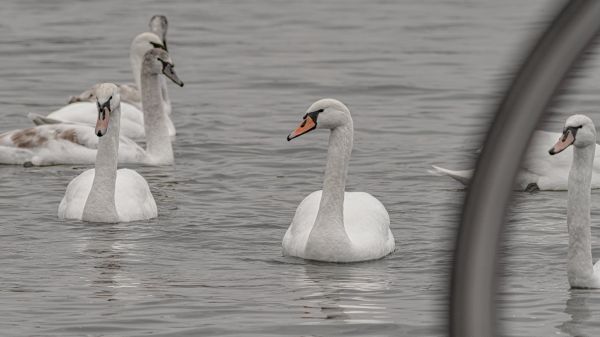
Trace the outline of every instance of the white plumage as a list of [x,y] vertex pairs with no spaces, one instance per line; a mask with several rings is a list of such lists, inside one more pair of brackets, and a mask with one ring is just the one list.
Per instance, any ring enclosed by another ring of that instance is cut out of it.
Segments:
[[379,259],[393,252],[395,248],[395,241],[391,231],[389,215],[382,203],[370,194],[362,192],[345,192],[345,182],[353,141],[353,123],[348,108],[338,100],[324,99],[316,102],[310,107],[301,125],[288,136],[290,140],[317,128],[323,128],[331,130],[326,168],[324,177],[323,190],[312,193],[301,202],[297,209],[291,224],[284,236],[282,243],[283,254],[313,260],[332,262],[354,262]]
[[[146,181],[140,174],[133,170],[124,168],[117,171],[115,187],[115,205],[119,218],[119,222],[126,222],[153,218],[158,216],[157,206]],[[68,184],[67,189],[58,209],[58,217],[61,219],[82,219],[84,207],[91,190],[93,181],[95,176],[95,169],[89,169],[79,175]]]
[[[0,134],[0,164],[22,164],[29,163],[36,166],[63,164],[94,164],[98,145],[98,138],[94,134],[94,128],[89,126],[64,124],[48,124],[25,129],[14,130]],[[119,163],[139,163],[145,160],[145,151],[135,142],[125,137],[120,137],[118,159]]]
[[58,208],[58,218],[63,219],[74,219],[97,222],[123,222],[153,218],[157,216],[157,207],[146,180],[135,171],[128,169],[117,169],[117,160],[120,144],[119,140],[120,122],[120,100],[118,88],[113,84],[108,83],[100,85],[96,91],[96,96],[98,100],[97,109],[97,125],[93,133],[99,136],[95,167],[82,173],[68,184],[65,194]]
[[[573,150],[568,148],[559,156],[548,156],[548,150],[556,141],[562,135],[559,133],[537,130],[534,134],[532,140],[521,165],[521,168],[516,178],[515,188],[519,190],[524,190],[533,184],[541,190],[567,190],[568,184],[568,177],[573,154]],[[434,165],[432,173],[439,175],[446,175],[460,182],[464,185],[468,185],[474,170],[451,170],[439,167]],[[592,168],[593,172],[591,184],[591,188],[595,189],[600,188],[600,161],[596,161]],[[595,154],[596,157],[600,157],[600,149],[596,147]]]
[[[144,57],[147,52],[157,46],[161,46],[163,42],[159,36],[150,32],[146,32],[136,36],[132,42],[130,50],[130,59],[136,85],[128,85],[124,87],[128,90],[138,91],[131,93],[140,99],[139,106],[122,102],[122,126],[121,135],[137,140],[145,138],[144,113],[138,107],[143,106],[141,99],[141,76]],[[30,114],[29,117],[35,124],[54,123],[75,123],[92,126],[95,124],[96,116],[96,111],[95,102],[89,102],[89,100],[94,100],[95,96],[90,94],[98,86],[96,85],[89,89],[79,95],[71,98],[70,102],[74,102],[52,112],[46,116],[42,116],[35,114]],[[166,114],[163,120],[163,124],[167,127],[169,136],[173,137],[176,133],[174,125],[169,117],[171,110],[171,103],[169,99],[165,81],[159,78],[161,88],[157,95],[159,96],[154,98],[162,103],[162,113]]]
[[[344,192],[343,221],[345,231],[352,243],[353,251],[348,253],[360,261],[377,259],[387,255],[395,250],[395,240],[390,228],[390,221],[389,216],[383,204],[377,199],[368,193],[364,192]],[[322,193],[322,189],[311,193],[298,206],[291,224],[284,236],[283,243],[284,254],[305,258],[306,245],[316,220]]]
[[593,266],[591,246],[591,189],[592,169],[595,156],[596,144],[596,132],[592,120],[583,115],[573,115],[567,119],[563,134],[549,152],[554,157],[560,157],[565,149],[571,149],[571,163],[568,180],[567,223],[569,238],[567,260],[567,274],[569,283],[572,288],[600,288],[600,261]]

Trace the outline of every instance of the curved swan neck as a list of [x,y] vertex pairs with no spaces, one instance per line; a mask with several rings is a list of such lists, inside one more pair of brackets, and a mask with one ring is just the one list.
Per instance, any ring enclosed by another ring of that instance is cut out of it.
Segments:
[[569,236],[568,264],[567,269],[569,282],[572,287],[586,287],[592,282],[593,274],[593,265],[591,252],[590,211],[591,185],[592,172],[595,150],[595,144],[593,144],[582,148],[574,147],[573,152],[573,160],[569,175],[568,186],[567,221]]
[[327,162],[324,176],[322,196],[318,214],[322,216],[322,219],[336,219],[343,223],[343,207],[345,188],[349,162],[353,144],[353,131],[352,122],[332,130],[330,135]]
[[306,254],[309,259],[313,256],[330,261],[337,261],[341,258],[352,258],[348,254],[348,248],[352,244],[345,230],[343,219],[343,209],[346,180],[349,162],[353,144],[353,126],[350,118],[349,122],[332,130],[329,139],[329,146],[322,193],[318,211],[315,222],[308,239],[306,249]]
[[131,67],[134,79],[134,81],[138,90],[141,90],[141,70],[142,66],[143,58],[139,57],[135,52],[131,51],[130,54],[130,59]]
[[150,69],[150,65],[144,64],[142,71],[142,83],[141,87],[142,97],[142,105],[144,116],[144,126],[146,137],[146,151],[152,161],[160,163],[172,163],[174,158],[168,130],[166,118],[161,100],[161,85],[158,74],[153,74]]
[[171,103],[167,87],[167,80],[165,77],[161,76],[159,77],[161,84],[161,99],[164,105],[163,104],[163,109],[169,110],[167,111],[163,111],[167,114],[171,114]]
[[110,123],[106,134],[99,139],[97,154],[96,158],[94,178],[91,189],[85,204],[82,218],[87,221],[104,222],[118,222],[118,216],[115,203],[115,187],[117,172],[117,162],[119,142],[120,122],[121,113],[120,105],[110,114]]

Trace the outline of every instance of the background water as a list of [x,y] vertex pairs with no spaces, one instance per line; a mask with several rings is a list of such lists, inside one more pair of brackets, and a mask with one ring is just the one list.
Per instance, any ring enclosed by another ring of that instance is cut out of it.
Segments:
[[[92,225],[74,221],[57,221],[56,210],[68,182],[87,167],[62,166],[38,168],[0,166],[0,336],[333,336],[443,336],[446,332],[447,281],[457,219],[464,192],[458,183],[427,173],[430,163],[459,169],[469,167],[489,120],[491,110],[526,49],[561,3],[553,1],[326,1],[322,2],[238,1],[52,1],[16,0],[3,2],[0,17],[0,105],[3,131],[28,126],[27,112],[47,113],[63,105],[68,97],[99,81],[132,82],[128,53],[131,38],[146,29],[150,16],[159,13],[169,16],[169,46],[185,88],[170,87],[177,133],[174,167],[135,167],[147,179],[160,209],[158,220],[112,225]],[[335,97],[348,104],[354,116],[355,142],[347,189],[369,191],[387,205],[398,250],[381,261],[347,265],[311,263],[281,256],[281,240],[299,202],[310,192],[321,188],[328,134],[320,130],[288,143],[284,137],[298,124],[309,104],[322,97]],[[567,241],[565,218],[566,192],[517,193],[504,251],[503,285],[499,299],[505,336],[598,335],[600,292],[568,290],[565,268]],[[591,52],[588,63],[576,72],[571,86],[561,96],[543,128],[559,131],[565,118],[573,111],[583,111],[600,121],[600,58]]]

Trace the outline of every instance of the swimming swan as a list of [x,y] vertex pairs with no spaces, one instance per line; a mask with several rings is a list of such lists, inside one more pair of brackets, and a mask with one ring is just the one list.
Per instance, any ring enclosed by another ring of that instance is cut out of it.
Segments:
[[[93,127],[85,125],[63,123],[42,125],[26,129],[15,130],[0,134],[0,164],[52,165],[61,164],[86,164],[95,162],[98,139],[93,136]],[[160,48],[154,48],[146,53],[143,63],[142,78],[142,98],[145,106],[144,113],[144,125],[146,137],[146,150],[142,148],[129,138],[120,135],[118,159],[119,163],[139,163],[151,165],[159,165],[172,164],[174,160],[172,146],[165,120],[166,116],[163,112],[159,94],[160,88],[159,75],[163,74],[177,84],[183,87],[183,84],[174,71],[174,66],[167,52]],[[123,117],[119,123],[123,124]]]
[[[131,104],[140,110],[142,109],[141,100],[141,95],[139,89],[139,84],[136,79],[137,87],[136,84],[115,84],[119,87],[122,105],[124,103]],[[166,36],[168,29],[168,22],[166,17],[162,15],[154,15],[150,20],[149,25],[150,31],[160,37],[162,44],[166,50],[168,50],[167,45]],[[99,84],[97,84],[92,87],[75,96],[71,96],[68,103],[83,102],[90,101],[95,102],[94,92]],[[163,82],[161,90],[165,113],[171,114],[171,103],[168,95],[168,91],[166,86],[166,82]],[[140,68],[140,64],[132,60],[132,69]]]
[[[573,152],[568,148],[563,155],[554,157],[547,156],[547,144],[551,143],[561,135],[558,133],[539,130],[535,131],[528,149],[526,153],[515,181],[515,189],[520,190],[566,190],[568,185],[568,178]],[[465,170],[450,170],[438,166],[432,165],[434,171],[429,171],[436,175],[446,175],[458,181],[467,187],[473,173],[473,169]],[[593,173],[591,185],[593,189],[600,188],[600,160],[592,168]],[[595,156],[600,157],[600,148],[596,148]]]
[[300,126],[287,137],[288,141],[317,128],[330,129],[329,147],[322,191],[316,191],[307,196],[299,205],[290,226],[284,236],[282,245],[284,255],[329,262],[356,262],[377,259],[392,253],[395,248],[395,241],[389,226],[389,216],[383,204],[371,195],[364,192],[345,192],[345,185],[349,161],[353,143],[353,122],[348,108],[339,101],[332,99],[322,99],[311,105]]
[[[28,118],[37,125],[61,123],[74,123],[93,126],[95,123],[96,110],[93,92],[97,89],[97,85],[79,95],[83,97],[87,97],[87,99],[78,101],[74,99],[70,99],[71,103],[45,116],[33,113],[28,114]],[[136,83],[136,87],[129,85],[122,85],[120,89],[128,93],[128,97],[135,97],[137,88],[141,88],[141,71],[143,59],[147,51],[156,48],[166,49],[157,35],[150,32],[146,32],[136,36],[132,42],[130,52],[130,60]],[[138,91],[137,96],[140,96],[140,105],[126,103],[122,103],[122,127],[121,134],[133,139],[143,139],[145,135],[144,122],[144,115],[141,102],[141,96]],[[164,97],[168,97],[166,93],[166,86],[165,82],[161,80],[161,89],[158,96],[163,104],[163,111],[171,109],[170,101],[165,102]],[[169,136],[174,136],[176,133],[175,128],[168,114],[164,120],[169,132]]]
[[600,263],[593,264],[592,260],[590,227],[591,223],[590,214],[591,183],[596,144],[596,130],[591,119],[583,115],[573,115],[567,119],[563,132],[556,144],[549,151],[550,155],[558,154],[573,144],[573,157],[568,179],[567,224],[569,236],[569,242],[567,266],[568,280],[571,288],[600,288]]
[[166,49],[167,47],[167,41],[166,37],[168,29],[168,21],[165,15],[153,15],[149,22],[150,31],[154,33],[160,37],[162,41]]
[[98,114],[95,134],[100,137],[96,159],[95,168],[82,173],[68,184],[65,194],[58,208],[58,218],[63,219],[75,219],[93,222],[105,222],[114,223],[148,219],[157,217],[157,207],[146,180],[134,170],[126,169],[117,169],[117,160],[119,144],[120,118],[120,100],[118,86],[109,83],[99,85],[96,93]]

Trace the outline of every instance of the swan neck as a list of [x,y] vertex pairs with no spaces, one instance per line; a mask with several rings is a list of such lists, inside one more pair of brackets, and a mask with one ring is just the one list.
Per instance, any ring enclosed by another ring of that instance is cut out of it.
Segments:
[[146,137],[146,151],[153,162],[162,163],[173,163],[173,152],[168,130],[166,117],[161,99],[162,95],[161,90],[161,82],[158,74],[151,73],[150,65],[145,63],[142,72],[142,83],[141,87],[142,95],[142,105],[144,116],[144,126]]
[[567,268],[569,281],[572,287],[588,287],[593,280],[593,267],[591,251],[590,209],[591,187],[592,172],[595,150],[595,144],[584,147],[574,147],[573,152],[573,160],[569,175],[568,186],[567,219],[569,238],[568,264]]
[[345,125],[334,129],[330,133],[327,161],[323,183],[323,189],[321,201],[319,209],[319,214],[324,218],[330,219],[343,220],[343,207],[345,188],[348,168],[353,142],[353,131],[351,126]]
[[164,105],[163,104],[164,113],[169,114],[171,113],[171,103],[167,87],[167,79],[163,76],[159,76],[159,77],[161,84],[161,98]]
[[131,67],[134,79],[134,83],[136,84],[136,88],[137,87],[139,91],[141,87],[141,71],[143,58],[139,57],[134,51],[132,46],[132,50],[130,52],[130,59]]
[[120,105],[111,112],[107,133],[99,139],[96,158],[94,178],[91,189],[85,204],[82,218],[87,221],[102,222],[118,222],[118,217],[115,202],[115,187],[117,172],[117,163],[119,142],[120,122],[121,113]]
[[340,258],[351,258],[348,254],[352,244],[345,230],[343,219],[343,209],[346,179],[353,142],[353,128],[351,119],[347,124],[332,129],[330,136],[327,160],[323,184],[323,188],[318,211],[315,222],[308,239],[306,249],[306,253],[309,258],[313,256],[330,261],[340,261]]

